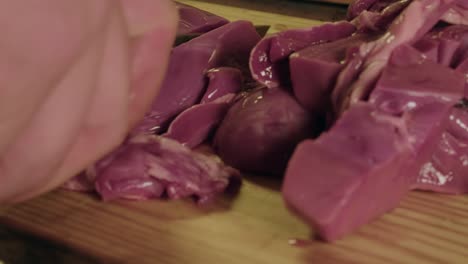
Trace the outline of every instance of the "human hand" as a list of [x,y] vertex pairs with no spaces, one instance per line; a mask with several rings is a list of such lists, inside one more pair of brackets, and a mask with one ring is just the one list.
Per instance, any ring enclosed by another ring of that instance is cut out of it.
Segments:
[[[7,1],[0,0],[0,29],[2,33],[0,40],[0,129],[0,203],[15,202],[30,198],[55,188],[116,147],[122,142],[130,128],[141,119],[156,94],[165,70],[177,25],[177,13],[171,0],[28,0]],[[155,32],[152,42],[151,60],[143,61],[135,56],[135,48],[142,36],[149,32]],[[142,70],[151,72],[151,77],[140,81],[138,74]]]

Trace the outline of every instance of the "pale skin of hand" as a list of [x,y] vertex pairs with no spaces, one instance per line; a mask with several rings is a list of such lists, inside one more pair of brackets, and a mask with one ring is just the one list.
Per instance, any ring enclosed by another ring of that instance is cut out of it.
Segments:
[[[177,25],[177,12],[171,0],[19,0],[0,0],[0,73],[0,204],[23,201],[54,189],[112,150],[122,142],[128,132],[143,116],[157,92],[165,72]],[[135,87],[130,84],[132,77],[132,43],[149,31],[158,33],[153,56],[155,63],[151,66],[154,73],[154,84],[144,87]]]

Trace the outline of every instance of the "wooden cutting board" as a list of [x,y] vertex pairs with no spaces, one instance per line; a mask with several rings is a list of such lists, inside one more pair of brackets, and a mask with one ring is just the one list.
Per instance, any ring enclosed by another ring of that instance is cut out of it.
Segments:
[[[63,191],[56,191],[19,205],[0,209],[0,221],[10,226],[66,245],[107,263],[155,263],[174,264],[189,263],[193,264],[222,263],[266,263],[270,264],[341,263],[468,263],[468,196],[451,196],[418,192],[411,193],[398,208],[342,240],[328,244],[313,239],[313,231],[288,212],[284,206],[279,190],[281,181],[262,177],[247,177],[238,194],[227,194],[209,208],[201,208],[188,201],[160,201],[103,203],[93,196]],[[335,19],[344,13],[342,8],[330,6],[303,4],[294,5],[287,1],[182,1],[225,16],[231,19],[249,19],[258,24],[271,24],[274,31],[317,24],[321,18]],[[283,9],[281,14],[269,12],[273,5],[264,2],[275,3],[276,9]]]

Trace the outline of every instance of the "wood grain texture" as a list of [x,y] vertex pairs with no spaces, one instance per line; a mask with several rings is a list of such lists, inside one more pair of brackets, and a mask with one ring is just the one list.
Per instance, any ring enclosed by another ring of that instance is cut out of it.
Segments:
[[[5,224],[61,243],[107,263],[157,263],[172,264],[189,263],[193,264],[220,263],[226,264],[235,263],[303,264],[308,263],[367,263],[371,264],[386,263],[468,263],[468,196],[451,196],[419,192],[412,192],[398,208],[359,230],[354,234],[332,244],[327,244],[314,239],[313,231],[288,212],[284,205],[279,191],[280,181],[261,177],[247,177],[238,195],[227,195],[208,208],[201,208],[188,201],[160,201],[103,203],[93,196],[63,191],[57,191],[18,205],[0,209],[0,221]],[[213,0],[197,1],[183,0],[185,2],[225,16],[231,19],[249,19],[258,24],[273,24],[272,31],[313,25],[328,14],[329,19],[336,18],[336,14],[343,14],[343,8],[332,6],[299,4],[300,8],[286,1],[267,1],[288,10],[281,14],[268,12],[270,6],[261,6],[266,1],[217,1]],[[299,246],[288,245],[291,239],[310,240]],[[313,10],[310,18],[306,17],[307,10]],[[314,20],[314,12],[320,15]]]

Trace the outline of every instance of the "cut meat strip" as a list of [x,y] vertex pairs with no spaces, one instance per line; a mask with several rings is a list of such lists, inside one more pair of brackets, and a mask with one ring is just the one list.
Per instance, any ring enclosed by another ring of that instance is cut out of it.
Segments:
[[224,118],[236,94],[228,94],[214,101],[207,103],[195,105],[181,113],[171,124],[167,132],[162,136],[176,140],[186,146],[192,148],[194,148],[203,143],[221,122]]
[[419,170],[437,149],[437,140],[447,127],[447,118],[454,102],[463,95],[465,81],[464,76],[454,70],[427,59],[420,52],[405,44],[394,51],[368,103],[357,103],[347,110],[330,130],[314,141],[310,140],[299,145],[289,163],[283,188],[283,194],[288,205],[314,227],[318,228],[319,234],[326,240],[334,240],[350,232],[359,226],[394,208],[416,181]]
[[250,52],[253,47],[260,39],[260,37],[251,23],[244,21],[233,22],[202,35],[188,42],[178,46],[173,49],[167,73],[159,94],[153,103],[151,109],[146,115],[144,119],[134,131],[133,134],[139,134],[144,133],[149,134],[165,132],[171,120],[178,114],[197,103],[204,94],[206,87],[205,73],[210,69],[220,66],[236,66],[240,68],[247,68],[248,60]]
[[409,184],[404,168],[407,160],[412,158],[410,147],[402,130],[399,119],[379,112],[375,107],[369,104],[356,104],[339,119],[333,128],[314,141],[310,140],[305,141],[299,145],[289,163],[282,189],[284,198],[289,208],[317,230],[320,236],[327,241],[333,241],[397,206],[402,197],[406,194]]
[[456,194],[468,193],[468,112],[464,103],[457,105],[447,117],[449,126],[439,138],[437,148],[421,167],[419,171],[418,177],[413,186],[413,189],[434,191],[443,193]]
[[380,8],[376,9],[378,11],[364,11],[361,13],[353,21],[354,24],[357,24],[358,32],[365,32],[363,33],[372,32],[379,32],[387,30],[389,26],[396,17],[408,6],[411,1],[407,0],[400,0],[398,1],[394,1],[390,4],[381,10]]
[[289,55],[308,46],[333,41],[347,37],[354,33],[356,29],[351,23],[343,21],[335,23],[327,23],[319,26],[315,26],[308,29],[292,30],[285,31],[264,39],[257,44],[252,51],[250,61],[250,68],[253,78],[262,84],[268,87],[275,87],[289,83],[289,72],[287,68]]
[[177,33],[179,35],[198,33],[205,33],[209,31],[229,23],[230,22],[226,19],[216,15],[185,4],[180,3],[176,3],[177,8],[179,13],[179,21]]
[[380,0],[354,0],[349,6],[348,8],[347,17],[348,20],[351,20],[357,17],[363,12],[370,9],[375,3],[379,1]]
[[442,18],[445,22],[453,24],[459,24],[468,25],[468,5],[466,1],[464,0],[458,0],[458,1],[457,5],[454,5]]
[[357,52],[353,56],[339,76],[332,95],[332,99],[335,111],[338,115],[351,105],[366,98],[371,91],[381,72],[387,63],[390,56],[394,49],[403,44],[412,44],[418,40],[430,30],[440,19],[443,14],[450,8],[451,4],[454,0],[414,0],[393,22],[388,31],[375,41],[362,44]]
[[240,92],[242,84],[242,76],[240,70],[233,68],[217,68],[209,71],[207,75],[209,80],[209,84],[201,103],[193,106],[189,108],[176,117],[169,127],[168,131],[163,136],[174,139],[187,146],[193,148],[199,145],[208,139],[208,138],[221,122],[225,116],[236,96]]
[[202,99],[201,98],[201,103],[207,103],[229,94],[236,94],[241,91],[242,87],[243,80],[241,71],[239,69],[226,67],[222,67],[209,70],[207,74],[209,81],[208,87]]
[[311,111],[318,112],[325,112],[329,107],[330,103],[329,98],[334,85],[336,78],[343,67],[343,62],[345,58],[347,49],[353,46],[358,46],[364,42],[370,40],[372,36],[361,34],[357,34],[350,37],[332,42],[323,43],[323,44],[312,45],[298,52],[292,54],[289,59],[290,67],[291,80],[294,94],[297,100],[306,108]]
[[370,97],[369,101],[377,106],[382,110],[388,113],[396,115],[400,115],[410,110],[432,102],[442,102],[453,106],[463,95],[465,77],[460,73],[426,58],[424,55],[408,45],[403,45],[396,49],[393,53]]

